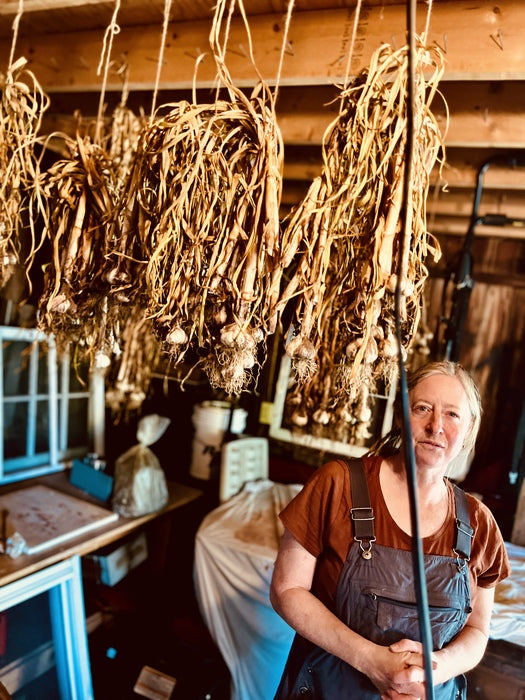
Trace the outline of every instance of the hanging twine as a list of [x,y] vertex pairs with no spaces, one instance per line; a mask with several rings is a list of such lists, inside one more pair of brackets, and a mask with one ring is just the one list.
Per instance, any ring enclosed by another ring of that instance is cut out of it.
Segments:
[[359,22],[362,4],[362,0],[358,0],[356,6],[354,18],[353,27],[345,72],[344,84],[344,88],[347,89],[350,72],[351,63],[353,56],[356,35]]
[[285,52],[288,45],[288,37],[294,3],[294,0],[289,0],[287,11],[285,26],[279,62],[274,91],[274,102],[276,102],[279,89]]
[[[215,10],[214,18],[210,35],[210,43],[212,47],[214,56],[217,64],[217,60],[220,60],[222,78],[226,70],[225,63],[225,55],[230,33],[232,16],[235,8],[236,0],[231,0],[230,3],[225,27],[223,45],[221,46],[219,38],[221,26],[223,19],[225,4],[225,0],[218,0]],[[222,81],[218,80],[217,84],[215,101],[218,101]]]
[[19,25],[24,9],[24,4],[23,0],[19,0],[18,10],[12,25],[13,32],[13,36],[12,40],[11,49],[8,66],[9,68],[13,65],[15,49],[17,41],[18,35]]
[[231,27],[231,23],[236,2],[236,0],[231,0],[228,12],[225,29],[224,36],[224,40],[223,45],[221,51],[220,43],[218,37],[220,28],[220,24],[218,24],[217,29],[217,46],[219,49],[219,54],[222,61],[224,61],[226,53],[229,36]]
[[163,66],[164,59],[164,55],[167,33],[172,3],[172,0],[165,0],[161,42],[159,52],[155,82],[150,115],[150,120],[152,120],[156,108],[156,104],[159,88],[161,71]]
[[427,0],[428,7],[427,9],[426,22],[424,32],[422,36],[422,40],[425,44],[428,40],[428,37],[430,21],[431,17],[432,9],[432,4],[433,0]]
[[221,86],[225,85],[229,89],[234,88],[233,81],[226,63],[226,54],[235,6],[237,5],[245,27],[248,45],[248,51],[243,46],[239,45],[243,52],[250,61],[255,70],[259,80],[263,80],[254,59],[252,38],[248,21],[244,6],[242,0],[230,0],[229,7],[224,30],[224,38],[221,46],[220,37],[220,33],[225,11],[226,0],[218,0],[216,7],[212,28],[210,34],[210,42],[218,71],[217,75],[218,79],[216,93],[216,100],[218,100]]
[[120,0],[116,0],[115,7],[111,21],[106,30],[104,36],[102,49],[99,64],[97,70],[97,75],[101,74],[104,67],[104,73],[101,91],[94,139],[97,144],[99,142],[104,106],[104,101],[108,75],[113,41],[114,36],[120,32],[120,26],[115,22],[120,8]]

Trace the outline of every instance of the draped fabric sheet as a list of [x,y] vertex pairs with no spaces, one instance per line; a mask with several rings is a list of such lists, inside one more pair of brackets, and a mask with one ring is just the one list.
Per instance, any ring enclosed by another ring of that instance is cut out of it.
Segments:
[[195,589],[201,613],[231,673],[232,685],[231,700],[271,700],[277,688],[293,638],[293,631],[274,611],[269,600],[269,588],[282,529],[278,514],[282,509],[302,487],[296,484],[288,485],[263,480],[247,483],[241,492],[205,516],[196,534],[194,572]]
[[510,576],[496,586],[494,608],[491,620],[490,639],[503,639],[508,642],[525,647],[525,547],[509,543],[505,543],[509,557],[512,571]]

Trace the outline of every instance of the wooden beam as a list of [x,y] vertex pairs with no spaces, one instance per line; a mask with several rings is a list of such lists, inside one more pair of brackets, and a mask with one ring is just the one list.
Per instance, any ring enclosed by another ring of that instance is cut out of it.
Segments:
[[[466,147],[479,149],[498,148],[512,149],[525,148],[525,84],[521,82],[502,83],[494,84],[486,81],[469,83],[460,82],[442,83],[442,90],[449,112],[448,129],[445,134],[445,143],[448,148]],[[333,86],[307,86],[302,88],[282,86],[277,104],[277,117],[286,144],[293,145],[320,145],[326,129],[337,116],[338,108],[338,90]],[[53,95],[51,108],[45,118],[45,128],[48,132],[53,121],[62,121],[64,131],[71,132],[66,123],[70,120],[74,127],[76,121],[64,114],[58,114],[53,111]],[[445,131],[446,120],[443,100],[439,97],[433,106],[435,117]],[[89,115],[95,117],[98,106],[98,93],[87,93],[92,96]],[[179,99],[177,93],[162,93],[162,99],[172,102]],[[74,103],[75,97],[74,93],[67,99],[71,106],[71,113],[82,105]],[[143,104],[143,108],[148,112],[150,105]],[[149,103],[150,95],[145,93]],[[213,94],[207,98],[213,100]],[[185,99],[190,99],[186,92]],[[82,101],[87,101],[84,95]]]
[[[471,190],[475,187],[478,170],[484,161],[499,152],[492,150],[474,149],[470,152],[466,148],[458,149],[450,148],[447,152],[447,162],[443,173],[444,177],[442,182],[446,181],[448,188],[467,189]],[[284,168],[284,178],[290,180],[311,180],[320,173],[321,165],[321,153],[319,147],[305,147],[301,149],[294,148],[290,157],[285,157]],[[521,192],[525,190],[524,168],[507,168],[494,166],[487,169],[484,178],[484,190],[515,190]],[[436,168],[431,179],[433,187],[439,184],[438,180],[439,174]]]
[[[525,45],[521,31],[525,23],[525,4],[507,0],[495,5],[487,0],[459,0],[453,3],[433,4],[428,43],[436,43],[446,51],[445,80],[525,80]],[[344,79],[353,24],[353,9],[296,12],[292,18],[281,78],[281,85],[330,84]],[[100,91],[102,78],[97,74],[103,43],[103,31],[94,30],[20,38],[16,53],[27,57],[39,81],[47,91]],[[201,53],[209,52],[210,21],[170,23],[160,81],[162,89],[188,88],[193,84],[196,60]],[[117,64],[125,62],[129,67],[130,89],[154,89],[162,27],[158,26],[124,27],[114,38],[111,58]],[[405,4],[362,8],[350,72],[354,74],[369,63],[370,55],[385,41],[400,47],[405,41]],[[281,14],[250,16],[249,22],[253,41],[255,60],[266,81],[273,85],[276,80],[284,30]],[[254,85],[256,74],[247,55],[247,35],[241,19],[233,18],[228,42],[227,63],[235,83],[239,86]],[[199,86],[212,86],[215,79],[215,65],[211,56],[206,56],[199,68],[197,78]],[[109,76],[107,89],[121,90],[120,76],[114,73]],[[0,59],[5,65],[9,56],[9,47],[5,41],[0,50]],[[425,13],[419,14],[419,30],[423,30]]]
[[[525,199],[522,192],[502,191],[487,190],[483,189],[478,213],[481,217],[490,214],[504,215],[511,218],[525,219]],[[474,196],[474,191],[456,190],[441,191],[437,197],[431,195],[428,199],[427,210],[429,218],[436,215],[462,217],[469,221],[472,212]],[[525,170],[522,170],[522,175],[525,180]]]
[[[24,14],[35,12],[40,12],[52,9],[55,12],[60,9],[64,9],[69,10],[87,5],[94,6],[107,6],[107,0],[53,0],[51,7],[49,0],[24,0],[22,9]],[[20,8],[20,4],[19,0],[3,0],[1,9],[0,16],[16,15]]]
[[[445,82],[441,84],[441,91],[444,97],[450,117],[449,124],[445,137],[447,148],[466,146],[480,148],[525,148],[525,85],[521,82],[496,82],[484,81],[468,83]],[[437,98],[431,107],[443,130],[446,122],[444,102]]]
[[[467,232],[469,226],[469,222],[466,218],[456,217],[437,217],[429,222],[428,226],[430,231],[438,237],[442,236],[457,235],[464,236]],[[501,226],[480,226],[475,227],[475,237],[482,238],[496,238],[525,241],[525,227]]]
[[[432,109],[444,135],[446,146],[457,148],[463,146],[479,148],[525,148],[525,85],[521,82],[494,82],[484,81],[467,83],[462,82],[441,82],[441,94],[433,102]],[[286,142],[292,144],[320,144],[327,128],[338,112],[337,89],[333,87],[318,86],[301,88],[283,88],[280,93],[277,107],[279,122]]]

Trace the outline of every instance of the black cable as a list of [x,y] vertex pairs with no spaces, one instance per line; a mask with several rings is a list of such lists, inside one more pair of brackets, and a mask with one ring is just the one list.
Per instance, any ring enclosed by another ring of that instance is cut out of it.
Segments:
[[414,116],[414,94],[415,72],[414,68],[416,0],[407,0],[407,38],[408,42],[407,65],[408,78],[407,83],[407,129],[405,163],[403,187],[403,229],[400,242],[397,281],[395,292],[396,333],[398,342],[398,354],[402,418],[404,435],[403,439],[409,496],[412,531],[412,554],[419,622],[420,637],[423,647],[423,656],[426,687],[426,700],[434,700],[432,673],[432,642],[422,544],[420,534],[417,495],[417,479],[409,409],[407,380],[402,351],[402,336],[400,312],[401,300],[401,278],[406,240],[411,237],[408,229],[410,218],[408,214],[410,203],[410,186],[412,175]]

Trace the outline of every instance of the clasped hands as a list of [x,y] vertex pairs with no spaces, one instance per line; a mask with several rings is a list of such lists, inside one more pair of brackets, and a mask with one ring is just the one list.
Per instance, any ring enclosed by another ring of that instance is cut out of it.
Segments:
[[[379,687],[381,694],[381,700],[425,700],[426,693],[423,648],[421,643],[406,638],[388,646],[388,652],[395,655],[390,658],[391,663],[387,663],[387,669],[386,674],[388,687]],[[436,661],[432,657],[432,666],[434,670],[437,666]]]

